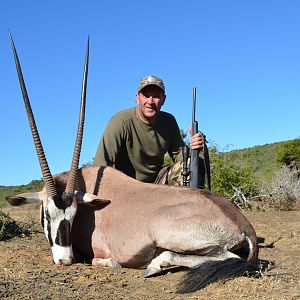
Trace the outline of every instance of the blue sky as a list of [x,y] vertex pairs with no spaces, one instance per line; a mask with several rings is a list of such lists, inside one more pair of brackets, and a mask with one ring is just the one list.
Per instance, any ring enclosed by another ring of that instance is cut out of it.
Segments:
[[77,124],[86,41],[90,33],[90,59],[85,132],[81,158],[81,164],[92,160],[102,133],[111,116],[118,111],[135,105],[135,96],[138,84],[142,77],[152,74],[163,78],[166,86],[167,100],[163,108],[176,116],[180,128],[187,130],[191,120],[192,87],[197,86],[197,117],[200,129],[221,149],[237,149],[297,138],[300,134],[300,38],[300,2],[296,0],[284,1],[200,0],[104,1],[89,0],[83,1],[32,1],[11,0],[0,2],[0,61],[1,109],[0,185],[19,185],[41,178],[41,174],[26,116],[8,35],[8,27],[12,33],[21,63],[28,92],[50,168],[53,174],[69,169],[72,155]]

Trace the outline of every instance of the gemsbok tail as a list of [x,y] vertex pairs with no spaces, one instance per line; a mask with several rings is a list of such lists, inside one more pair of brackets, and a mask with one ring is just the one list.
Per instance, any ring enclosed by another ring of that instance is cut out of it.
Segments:
[[247,260],[240,258],[229,258],[222,260],[217,260],[216,261],[217,257],[212,257],[212,260],[207,261],[199,265],[188,270],[183,280],[180,284],[178,288],[177,293],[182,294],[187,293],[191,293],[203,288],[209,284],[218,281],[236,277],[244,274],[247,272],[253,272],[257,271],[257,267],[258,247],[257,243],[256,238],[248,238],[247,236],[249,254]]

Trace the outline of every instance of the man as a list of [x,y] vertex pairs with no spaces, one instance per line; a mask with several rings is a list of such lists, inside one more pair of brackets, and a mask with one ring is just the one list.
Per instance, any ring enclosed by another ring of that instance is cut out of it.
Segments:
[[[102,166],[111,166],[136,179],[143,182],[155,182],[159,173],[163,167],[164,159],[164,155],[168,152],[174,163],[184,143],[181,137],[178,125],[174,116],[160,110],[166,99],[164,82],[159,78],[154,76],[149,76],[141,80],[136,97],[137,107],[130,108],[122,111],[113,116],[109,122],[105,130],[98,147],[93,165]],[[190,147],[193,149],[203,149],[203,136],[198,133],[191,137]],[[179,184],[171,179],[167,184]],[[172,168],[167,177],[172,178]]]

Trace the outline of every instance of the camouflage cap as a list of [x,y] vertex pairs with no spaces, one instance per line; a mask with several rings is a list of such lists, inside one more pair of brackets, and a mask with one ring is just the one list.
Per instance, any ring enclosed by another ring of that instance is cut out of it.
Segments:
[[149,85],[155,85],[159,87],[165,92],[165,87],[163,82],[162,79],[159,78],[155,76],[148,76],[144,78],[143,78],[140,83],[138,88],[138,92],[139,92],[145,87]]

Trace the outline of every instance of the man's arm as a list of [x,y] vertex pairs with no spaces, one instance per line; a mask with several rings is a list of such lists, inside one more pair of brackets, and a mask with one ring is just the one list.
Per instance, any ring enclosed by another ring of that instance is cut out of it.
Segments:
[[96,153],[93,165],[98,166],[110,166],[114,167],[122,145],[123,133],[124,128],[121,120],[115,117],[112,117],[107,126],[99,143]]
[[173,131],[172,136],[171,138],[172,142],[168,150],[168,153],[174,163],[175,162],[182,161],[182,155],[181,150],[184,145],[184,142],[182,138],[178,124],[174,116],[173,119],[174,122],[173,127]]

